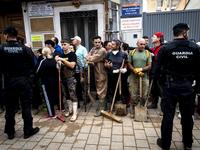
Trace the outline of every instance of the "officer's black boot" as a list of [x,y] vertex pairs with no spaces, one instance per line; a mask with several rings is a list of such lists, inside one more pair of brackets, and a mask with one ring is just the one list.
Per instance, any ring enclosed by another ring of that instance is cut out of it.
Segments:
[[33,128],[32,130],[24,132],[24,139],[26,139],[39,132],[40,129],[37,127]]
[[163,144],[162,146],[162,142],[161,138],[158,138],[157,141],[157,145],[161,148],[163,149],[161,150],[168,150],[170,149],[164,148]]

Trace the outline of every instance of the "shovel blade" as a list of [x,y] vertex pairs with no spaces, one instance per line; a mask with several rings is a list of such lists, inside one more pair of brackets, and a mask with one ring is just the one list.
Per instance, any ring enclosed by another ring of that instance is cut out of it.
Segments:
[[141,106],[135,106],[135,119],[133,120],[138,121],[147,121],[147,107],[144,107],[140,105]]

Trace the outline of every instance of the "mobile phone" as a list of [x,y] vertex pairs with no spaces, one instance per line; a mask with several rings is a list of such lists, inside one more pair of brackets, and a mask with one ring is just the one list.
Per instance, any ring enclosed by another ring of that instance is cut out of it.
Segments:
[[107,59],[109,63],[112,63],[112,60],[111,59]]

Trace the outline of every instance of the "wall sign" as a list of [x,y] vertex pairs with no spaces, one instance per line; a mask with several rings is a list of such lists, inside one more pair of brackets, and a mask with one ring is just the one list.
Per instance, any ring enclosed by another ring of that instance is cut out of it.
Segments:
[[29,12],[29,16],[40,16],[53,15],[53,12],[52,7],[49,3],[45,2],[31,2],[30,4],[29,2],[28,8]]
[[137,17],[135,18],[121,18],[121,30],[125,30],[136,29],[142,29],[142,17]]
[[122,5],[122,16],[132,15],[136,15],[140,14],[140,3],[136,3],[138,4],[128,4]]
[[109,0],[118,4],[120,4],[120,0]]
[[41,35],[32,35],[32,41],[41,41],[42,39],[41,40]]

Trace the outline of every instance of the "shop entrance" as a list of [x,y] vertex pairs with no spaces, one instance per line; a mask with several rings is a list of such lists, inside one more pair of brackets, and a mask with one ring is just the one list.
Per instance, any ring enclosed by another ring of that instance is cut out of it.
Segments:
[[69,40],[75,36],[80,36],[82,40],[81,45],[85,46],[86,47],[88,51],[93,47],[92,39],[93,37],[98,35],[98,28],[97,15],[97,11],[95,10],[91,10],[93,11],[86,11],[70,12],[66,12],[60,13],[61,21],[61,38],[64,39],[69,39]]

